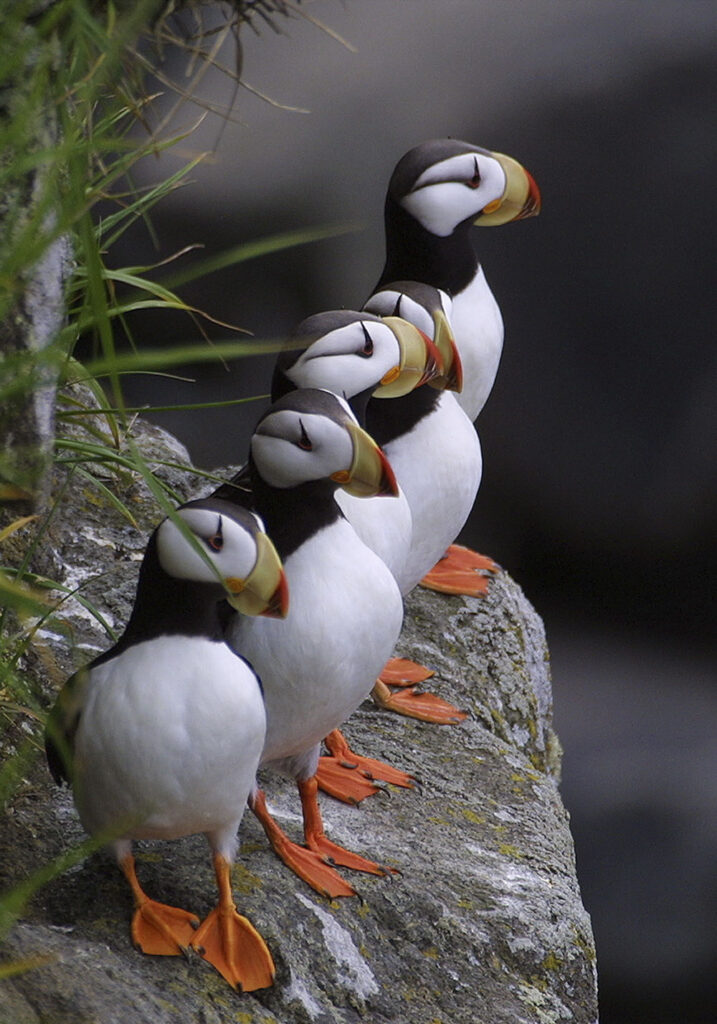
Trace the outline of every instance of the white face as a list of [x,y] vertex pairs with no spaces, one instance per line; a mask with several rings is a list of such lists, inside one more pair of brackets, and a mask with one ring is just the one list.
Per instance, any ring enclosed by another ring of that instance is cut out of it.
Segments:
[[[435,323],[431,314],[424,305],[417,301],[407,292],[403,292],[391,289],[387,289],[376,293],[368,300],[364,307],[368,311],[376,315],[383,316],[396,315],[410,322],[428,336],[431,340],[435,340]],[[449,321],[452,305],[452,301],[446,292],[438,289],[443,310]]]
[[401,355],[397,338],[389,326],[369,320],[350,324],[328,333],[311,344],[300,356],[287,373],[288,378],[298,387],[309,388],[322,388],[351,398],[367,389],[378,386],[385,374],[400,364]]
[[256,467],[262,478],[271,486],[281,488],[293,487],[309,481],[328,478],[334,473],[350,470],[354,454],[353,439],[345,426],[324,415],[284,409],[265,416],[252,438],[251,449]]
[[[207,509],[189,508],[178,510],[177,514],[204,548],[222,579],[235,578],[244,579],[250,574],[257,560],[257,546],[254,537],[242,526],[229,516]],[[217,576],[172,520],[167,518],[159,527],[157,533],[157,548],[160,564],[166,573],[175,578],[208,583],[219,583]]]
[[451,157],[427,168],[419,177],[408,194],[399,199],[400,204],[432,234],[442,237],[450,235],[457,225],[469,218],[476,218],[487,205],[501,198],[505,191],[507,183],[505,172],[497,160],[486,154],[470,152]]

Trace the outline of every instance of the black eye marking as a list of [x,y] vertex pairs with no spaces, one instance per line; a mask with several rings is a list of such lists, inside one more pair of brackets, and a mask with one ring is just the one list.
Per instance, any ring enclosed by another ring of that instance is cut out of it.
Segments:
[[478,188],[481,182],[481,177],[477,157],[474,155],[474,172],[472,178],[464,183],[468,186],[468,187],[474,189]]
[[220,515],[218,518],[217,528],[215,534],[207,539],[207,543],[211,550],[218,552],[222,550],[224,542],[222,526],[222,518]]
[[311,451],[313,450],[313,445],[306,431],[301,418],[299,422],[301,430],[301,436],[298,445],[302,450]]
[[392,315],[398,317],[402,314],[400,312],[401,303],[403,296],[402,294],[399,294],[397,298],[395,306]]
[[358,354],[364,357],[372,356],[374,349],[373,341],[364,323],[361,323],[364,337],[364,344],[363,348]]

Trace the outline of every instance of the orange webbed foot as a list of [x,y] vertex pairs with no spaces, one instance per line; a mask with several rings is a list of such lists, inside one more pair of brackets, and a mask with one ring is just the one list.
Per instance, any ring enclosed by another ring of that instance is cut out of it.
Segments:
[[405,658],[390,658],[377,678],[387,685],[404,687],[414,685],[422,682],[436,674],[433,670]]
[[248,919],[239,914],[233,901],[231,887],[231,863],[219,853],[215,853],[213,858],[219,893],[218,905],[210,912],[194,934],[191,945],[205,959],[212,964],[235,989],[249,991],[269,987],[273,981],[275,969],[272,957],[263,939]]
[[189,912],[148,899],[135,909],[131,925],[131,935],[134,945],[142,952],[149,955],[163,955],[167,956],[184,954],[190,945],[200,920],[197,916]]
[[380,707],[404,716],[435,724],[457,724],[467,718],[467,713],[457,708],[449,702],[433,694],[417,692],[413,686],[399,691],[392,691],[379,679],[373,688],[372,697]]
[[323,755],[319,759],[316,775],[318,785],[321,790],[331,796],[345,803],[356,805],[366,798],[380,792],[380,788],[358,771],[356,763],[343,762],[330,755]]
[[232,987],[248,992],[268,987],[272,984],[275,971],[273,960],[264,940],[247,918],[239,914],[234,906],[219,905],[210,912],[194,935],[191,946],[219,972]]
[[380,790],[373,784],[376,780],[406,788],[413,788],[414,781],[411,775],[384,762],[357,754],[351,749],[342,733],[338,730],[333,730],[324,741],[331,755],[320,757],[316,778],[320,789],[345,802],[357,803]]
[[366,873],[382,876],[395,873],[395,869],[383,866],[330,841],[323,833],[317,833],[306,837],[312,849],[323,858],[339,866]]
[[488,592],[489,577],[481,574],[487,572],[498,572],[499,566],[493,560],[461,545],[452,544],[441,559],[436,564],[420,581],[420,585],[439,592],[456,595],[483,596]]
[[[303,780],[297,780],[302,806],[305,839],[308,847],[323,858],[344,867],[376,875],[387,875],[393,872],[393,868],[385,868],[378,864],[330,841],[324,833],[322,819],[317,799],[318,787],[316,776]],[[335,730],[331,737],[337,732],[340,739],[345,745],[342,735]]]
[[269,813],[263,792],[259,790],[250,800],[250,807],[262,826],[277,856],[299,877],[318,893],[330,899],[357,895],[354,888],[339,875],[324,859],[319,853],[293,842],[280,827]]
[[193,937],[195,928],[199,925],[199,920],[194,914],[175,907],[156,902],[148,897],[142,888],[137,877],[134,857],[129,852],[120,860],[119,865],[132,890],[135,908],[131,925],[131,935],[134,945],[141,951],[149,955],[180,955],[186,953]]

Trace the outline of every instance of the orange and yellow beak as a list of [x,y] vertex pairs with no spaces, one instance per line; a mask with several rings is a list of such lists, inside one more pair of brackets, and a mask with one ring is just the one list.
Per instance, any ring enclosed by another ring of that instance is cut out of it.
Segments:
[[353,440],[353,458],[350,469],[333,473],[331,478],[350,494],[360,497],[384,496],[397,496],[399,492],[397,482],[390,463],[381,449],[366,431],[353,422],[348,422],[348,428]]
[[460,357],[449,321],[442,309],[438,309],[433,312],[435,346],[440,354],[444,368],[443,373],[430,382],[431,386],[437,389],[446,389],[461,393],[463,385],[463,373]]
[[519,163],[511,157],[498,153],[491,153],[503,169],[506,177],[506,186],[502,196],[487,205],[473,223],[479,226],[494,226],[538,215],[541,208],[541,198],[538,186],[531,174]]
[[372,396],[380,398],[391,398],[400,397],[407,394],[415,388],[434,379],[443,373],[443,363],[440,352],[434,343],[426,334],[409,322],[399,317],[389,316],[381,319],[389,327],[397,338],[400,356],[399,364],[386,373]]
[[256,533],[257,557],[254,567],[246,578],[230,577],[224,580],[225,585],[230,594],[227,599],[236,610],[247,615],[261,615],[269,617],[282,618],[287,616],[289,605],[289,594],[286,578],[280,558],[272,542],[264,532]]

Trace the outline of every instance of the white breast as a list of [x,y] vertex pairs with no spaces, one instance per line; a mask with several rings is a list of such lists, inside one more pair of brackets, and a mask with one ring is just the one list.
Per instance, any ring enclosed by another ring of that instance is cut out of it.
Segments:
[[290,593],[290,610],[286,619],[244,618],[237,620],[232,639],[254,666],[264,685],[267,714],[267,737],[262,763],[303,754],[315,746],[329,732],[343,723],[369,693],[381,668],[392,652],[402,624],[402,599],[392,575],[377,555],[360,542],[350,525],[343,519],[320,531],[287,558],[284,565]]
[[76,738],[75,764],[77,772],[75,799],[82,822],[89,832],[118,829],[127,838],[173,838],[197,832],[236,831],[253,781],[264,740],[265,715],[263,702],[254,672],[223,643],[174,635],[140,643],[92,670],[91,687]]
[[397,578],[402,593],[407,594],[432,567],[458,535],[471,511],[481,479],[482,463],[480,444],[474,426],[457,402],[454,393],[444,392],[434,410],[416,424],[410,432],[387,444],[385,450],[411,509],[412,525],[412,540],[410,552]]
[[456,398],[471,421],[475,420],[490,394],[497,372],[503,345],[504,327],[499,307],[487,283],[483,270],[479,268],[477,274],[465,290],[454,296],[451,314],[451,323],[463,366],[463,390]]
[[410,506],[403,490],[397,497],[358,498],[340,490],[335,498],[362,542],[379,556],[397,580],[400,576],[409,556],[412,537],[412,519]]

